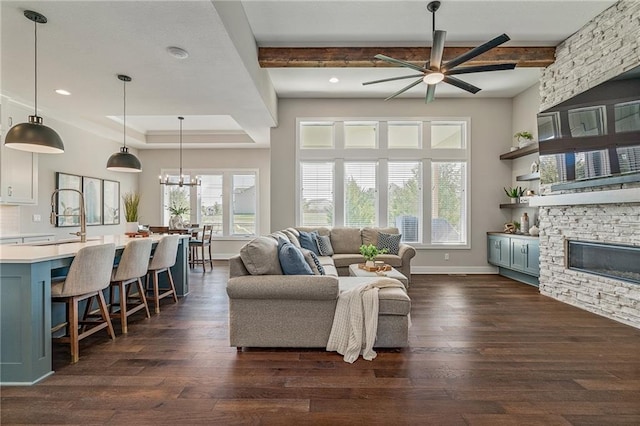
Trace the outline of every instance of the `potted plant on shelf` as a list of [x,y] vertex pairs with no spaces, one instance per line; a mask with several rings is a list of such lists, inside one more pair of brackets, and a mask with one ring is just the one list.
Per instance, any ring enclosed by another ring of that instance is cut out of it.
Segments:
[[519,198],[524,195],[525,189],[520,187],[521,186],[515,186],[517,187],[503,188],[505,192],[510,199],[512,204],[514,204],[518,203]]
[[375,266],[375,260],[378,255],[387,253],[387,249],[380,249],[372,244],[364,245],[364,244],[359,247],[360,254],[366,259],[365,266],[371,268]]
[[518,148],[522,148],[530,144],[533,139],[533,135],[530,132],[526,131],[522,131],[515,134],[514,135],[518,142]]
[[136,233],[138,230],[139,220],[138,207],[139,209],[140,196],[137,192],[127,192],[122,197],[124,205],[125,217],[126,224],[125,225],[125,233]]

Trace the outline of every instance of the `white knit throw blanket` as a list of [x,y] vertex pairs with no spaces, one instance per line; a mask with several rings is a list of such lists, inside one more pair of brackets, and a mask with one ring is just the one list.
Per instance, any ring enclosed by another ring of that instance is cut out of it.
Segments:
[[371,283],[362,285],[345,292],[339,294],[330,336],[326,347],[326,351],[335,351],[344,356],[344,361],[350,363],[355,362],[360,354],[367,360],[373,360],[377,355],[373,348],[377,333],[379,305],[378,292],[380,288],[395,287],[405,288],[399,280],[388,278],[382,278]]

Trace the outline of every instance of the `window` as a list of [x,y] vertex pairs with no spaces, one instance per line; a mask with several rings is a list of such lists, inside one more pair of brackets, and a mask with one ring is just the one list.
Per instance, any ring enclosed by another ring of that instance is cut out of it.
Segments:
[[466,199],[465,195],[466,179],[466,164],[462,162],[433,162],[432,167],[432,185],[431,198],[432,210],[431,239],[432,243],[466,243]]
[[374,226],[377,222],[377,184],[376,179],[377,173],[377,166],[375,162],[350,162],[344,164],[345,176],[345,185],[344,189],[345,199],[345,218],[344,225],[348,227],[359,227]]
[[388,167],[388,225],[397,227],[402,235],[402,241],[407,242],[420,242],[419,238],[420,230],[419,226],[422,215],[422,183],[421,162],[389,162]]
[[435,149],[460,149],[465,147],[464,142],[465,142],[464,131],[465,123],[457,122],[431,122],[431,147]]
[[388,122],[388,147],[392,149],[413,148],[420,148],[421,144],[421,137],[422,127],[420,122]]
[[[468,168],[470,159],[468,119],[442,119],[436,120],[409,118],[390,121],[378,120],[299,120],[297,160],[300,164],[296,178],[298,187],[297,208],[297,223],[302,226],[395,227],[399,229],[403,241],[427,247],[455,246],[467,248],[469,241],[469,213]],[[322,148],[308,149],[309,143],[303,139],[307,127],[318,125],[331,129],[331,143]]]
[[[258,234],[257,195],[257,173],[253,171],[212,171],[197,175],[201,182],[201,186],[163,186],[163,205],[165,206],[164,225],[168,225],[174,212],[179,212],[185,223],[212,224],[214,236],[220,237],[239,236],[253,236]],[[178,182],[178,174],[167,173],[170,182]],[[191,177],[185,173],[185,180]]]
[[255,174],[233,174],[232,179],[232,235],[256,235],[256,189]]
[[319,163],[301,163],[301,170],[301,219],[300,223],[304,226],[332,226],[334,215],[334,168],[333,163],[329,162]]
[[377,123],[365,122],[344,122],[344,144],[345,148],[375,148],[377,145],[377,139],[376,135],[377,131]]
[[323,122],[319,123],[302,123],[300,127],[300,147],[304,149],[332,148],[334,144],[333,142],[334,128],[333,123],[327,122]]

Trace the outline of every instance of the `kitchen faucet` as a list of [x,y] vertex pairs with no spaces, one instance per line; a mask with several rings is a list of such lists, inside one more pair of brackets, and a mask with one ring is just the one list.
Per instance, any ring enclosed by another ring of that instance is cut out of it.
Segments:
[[[69,233],[72,235],[80,236],[82,242],[86,242],[86,225],[85,202],[83,193],[79,190],[67,188],[55,189],[51,196],[51,206],[50,223],[55,226],[56,222],[56,218],[59,217],[69,217],[67,216],[78,217],[79,215],[80,221],[80,231],[75,233]],[[70,191],[78,193],[80,197],[80,210],[79,214],[61,214],[56,211],[55,195],[63,191]]]

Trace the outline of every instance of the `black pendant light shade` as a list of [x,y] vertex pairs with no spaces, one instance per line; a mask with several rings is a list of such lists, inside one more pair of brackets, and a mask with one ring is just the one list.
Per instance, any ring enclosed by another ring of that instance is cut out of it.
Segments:
[[123,125],[123,145],[120,150],[120,151],[110,156],[107,163],[107,169],[111,171],[135,173],[142,172],[141,163],[136,156],[128,152],[128,148],[126,146],[126,83],[132,81],[131,77],[124,75],[118,75],[119,80],[123,81],[123,88],[124,94],[123,98],[124,102]]
[[41,117],[37,115],[37,25],[47,23],[46,17],[34,11],[26,10],[23,15],[28,19],[34,22],[35,30],[35,88],[34,115],[30,115],[28,123],[20,123],[9,129],[5,138],[5,146],[19,150],[40,153],[56,154],[64,152],[64,145],[60,137],[56,131],[44,125]]
[[120,151],[111,155],[107,163],[107,169],[112,171],[125,172],[141,172],[141,164],[138,158],[134,155],[128,152],[128,148],[123,146]]

